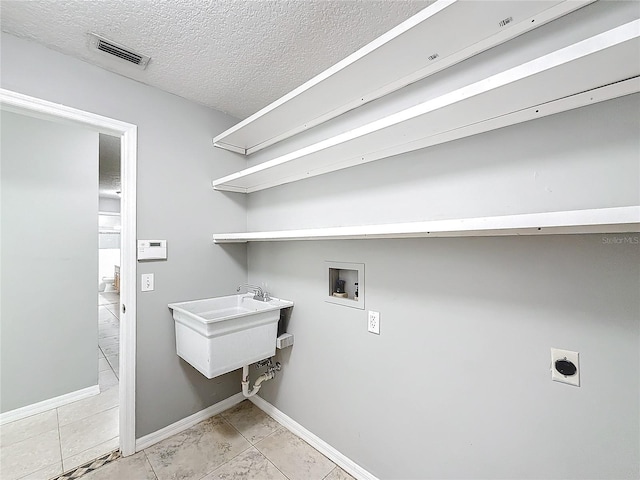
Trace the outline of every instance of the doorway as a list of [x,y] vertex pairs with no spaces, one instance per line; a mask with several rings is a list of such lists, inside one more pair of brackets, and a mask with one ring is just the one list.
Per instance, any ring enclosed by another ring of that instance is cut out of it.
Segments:
[[98,325],[99,385],[102,392],[117,386],[119,377],[119,353],[120,333],[119,329],[120,307],[121,212],[121,152],[120,138],[100,133],[98,137],[99,150],[98,213]]
[[[121,195],[120,233],[121,247],[119,266],[119,302],[111,304],[111,309],[119,315],[118,371],[119,375],[119,447],[122,454],[126,456],[135,453],[135,388],[136,276],[136,198],[137,126],[127,123],[34,98],[4,89],[0,89],[0,107],[4,111],[51,121],[55,123],[80,126],[98,133],[115,137],[120,145]],[[45,407],[57,407],[71,400],[63,395],[46,402],[32,405],[15,414],[24,417],[35,414],[38,410],[45,411]],[[2,423],[12,419],[3,414]],[[100,286],[93,283],[93,291]]]
[[[120,293],[121,235],[121,142],[119,137],[98,133],[98,140],[98,288],[97,316],[98,342],[98,381],[100,392],[98,398],[87,399],[85,413],[88,417],[92,410],[104,412],[104,423],[97,425],[106,427],[105,422],[115,421],[117,429],[117,418],[119,411],[119,394]],[[110,432],[108,428],[94,428],[92,433],[86,434],[86,441],[80,448],[93,448],[92,453],[79,457],[73,462],[63,460],[63,471],[67,471],[87,459],[92,459],[109,453],[119,446],[119,429]],[[115,433],[111,439],[106,439]]]

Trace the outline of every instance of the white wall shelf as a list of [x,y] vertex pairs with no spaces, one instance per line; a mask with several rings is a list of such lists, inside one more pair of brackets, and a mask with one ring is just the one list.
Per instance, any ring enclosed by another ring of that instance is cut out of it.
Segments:
[[433,4],[286,95],[214,138],[214,146],[245,154],[250,154],[280,141],[457,63],[463,60],[580,8],[594,0],[563,1],[475,2],[451,0],[437,0]]
[[523,214],[472,218],[437,220],[418,222],[371,225],[262,232],[234,233],[219,233],[213,235],[213,240],[216,244],[276,241],[311,240],[407,238],[428,237],[495,236],[619,233],[640,232],[640,206],[630,206],[595,209]]
[[640,91],[640,64],[637,60],[640,50],[640,20],[636,20],[520,65],[381,119],[263,163],[213,181],[213,187],[217,190],[250,193],[426,147],[591,104]]

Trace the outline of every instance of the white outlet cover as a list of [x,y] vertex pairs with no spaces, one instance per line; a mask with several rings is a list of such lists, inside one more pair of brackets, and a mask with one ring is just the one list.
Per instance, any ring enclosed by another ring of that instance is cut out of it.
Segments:
[[154,289],[154,274],[142,274],[141,277],[141,290],[142,292],[149,291],[153,291]]
[[369,311],[368,316],[368,331],[375,334],[380,335],[380,313],[375,311]]
[[[580,387],[580,377],[579,354],[578,352],[571,351],[553,348],[551,348],[551,376],[553,381],[564,383]],[[561,360],[565,359],[573,363],[576,367],[576,373],[570,376],[566,376],[557,371],[555,367],[556,360]]]

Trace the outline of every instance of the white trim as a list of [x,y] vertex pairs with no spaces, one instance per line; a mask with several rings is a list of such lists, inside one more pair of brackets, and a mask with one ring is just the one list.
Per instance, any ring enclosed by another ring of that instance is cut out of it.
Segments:
[[34,117],[48,120],[53,119],[59,123],[64,123],[92,127],[96,129],[101,133],[119,136],[135,126],[131,124],[123,122],[103,116],[69,107],[26,95],[0,88],[0,103],[2,103],[2,109],[28,115]]
[[[137,265],[137,203],[137,126],[132,126],[127,131],[123,132],[121,139],[121,187],[122,191],[121,210],[121,262],[120,317],[120,330],[119,371],[120,396],[119,401],[120,449],[124,456],[135,454],[135,402],[136,380],[136,365],[137,285],[136,279]],[[123,312],[122,304],[126,306],[126,312]]]
[[121,217],[122,221],[121,264],[121,304],[127,305],[127,312],[120,314],[120,422],[119,427],[120,449],[124,457],[135,453],[135,392],[136,308],[136,211],[137,131],[137,126],[107,117],[47,101],[4,89],[0,89],[0,102],[2,109],[34,117],[62,123],[87,127],[98,132],[121,137],[121,162],[122,196]]
[[247,150],[243,148],[237,147],[233,145],[221,143],[220,144],[215,142],[215,140],[214,139],[213,145],[216,147],[228,150],[235,153],[239,153],[243,155],[247,155]]
[[[621,61],[636,52],[640,39],[640,18],[578,42],[385,117],[212,181],[213,189],[250,193],[422,148],[499,128],[635,92],[640,88],[638,65]],[[610,69],[615,62],[622,62],[620,68]]]
[[257,241],[332,240],[339,239],[366,239],[434,237],[543,235],[640,232],[640,206],[606,208],[507,215],[471,218],[463,218],[402,223],[276,231],[237,233],[220,233],[212,235],[214,243],[237,243]]
[[136,440],[136,452],[140,451],[181,432],[195,425],[200,422],[231,408],[236,405],[242,402],[245,398],[241,392],[240,392],[211,406],[152,433],[144,436]]
[[0,425],[2,425],[28,417],[34,415],[71,403],[99,394],[100,390],[98,385],[94,385],[89,387],[51,398],[46,400],[22,407],[6,412],[0,414]]
[[[495,117],[490,118],[415,140],[410,142],[383,148],[366,154],[335,161],[334,157],[331,162],[316,162],[305,171],[293,173],[284,171],[286,164],[275,165],[273,174],[251,185],[251,177],[253,173],[264,174],[265,169],[233,178],[242,179],[243,184],[238,186],[228,183],[221,184],[222,179],[212,181],[214,189],[248,194],[276,186],[312,177],[390,157],[444,143],[541,118],[620,97],[640,92],[640,77],[636,77],[607,85],[559,99]],[[277,168],[282,168],[283,172],[277,173]]]
[[348,473],[359,480],[379,480],[374,475],[327,443],[259,396],[255,396],[248,399],[255,405],[290,431],[305,441]]
[[[496,2],[483,6],[486,17],[479,21],[475,18],[473,2],[450,0],[438,0],[410,18],[282,97],[214,138],[214,146],[249,155],[346,112],[444,69],[589,4],[594,0],[543,2],[516,5]],[[343,82],[350,84],[353,78],[358,78],[359,91],[335,89]],[[444,24],[457,37],[453,43],[439,34]],[[392,57],[394,68],[393,76],[377,75],[379,69],[385,69]],[[486,30],[487,24],[482,21],[492,17],[496,21],[492,31]],[[509,17],[516,20],[501,28],[497,20]],[[329,90],[336,101],[327,106],[326,95]],[[431,53],[443,54],[434,61],[428,58]],[[304,115],[287,115],[287,112],[298,112],[304,107]],[[417,43],[432,51],[412,48]],[[456,50],[451,51],[450,43],[457,44]]]

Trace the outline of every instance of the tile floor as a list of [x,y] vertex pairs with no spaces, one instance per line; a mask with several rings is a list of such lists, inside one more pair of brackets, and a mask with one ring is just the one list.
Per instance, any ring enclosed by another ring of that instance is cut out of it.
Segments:
[[99,344],[98,353],[100,394],[4,425],[0,429],[0,479],[5,480],[45,480],[57,476],[99,456],[118,448],[118,420],[119,410],[118,363],[119,330],[118,309],[119,295],[115,292],[99,293]]
[[355,480],[351,476],[305,442],[287,430],[247,400],[230,409],[129,457],[120,458],[81,477],[84,480],[102,480],[125,479],[150,480]]
[[[352,477],[305,442],[287,430],[247,400],[237,406],[131,456],[118,459],[82,476],[84,480],[354,480]],[[118,448],[118,334],[119,328],[117,294],[108,292],[100,294],[99,319],[99,371],[100,394],[59,408],[4,425],[0,431],[0,479],[5,480],[48,480]]]

